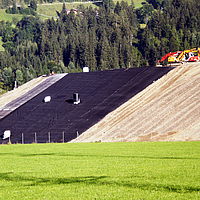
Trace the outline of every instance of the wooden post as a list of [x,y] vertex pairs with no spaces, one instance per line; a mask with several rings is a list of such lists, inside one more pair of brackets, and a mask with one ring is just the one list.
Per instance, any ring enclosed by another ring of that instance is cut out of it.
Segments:
[[64,131],[63,133],[63,144],[64,142]]

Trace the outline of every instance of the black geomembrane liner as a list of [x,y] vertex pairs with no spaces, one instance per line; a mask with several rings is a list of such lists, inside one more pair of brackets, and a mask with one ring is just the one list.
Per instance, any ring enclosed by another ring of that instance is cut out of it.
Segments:
[[[0,120],[0,131],[1,135],[5,130],[11,130],[11,143],[22,143],[22,132],[24,136],[24,143],[30,143],[35,142],[35,133],[37,136],[37,143],[44,143],[49,142],[49,133],[51,142],[62,142],[63,132],[65,136],[65,142],[69,141],[77,137],[77,133],[80,135],[108,114],[124,103],[158,79],[171,70],[172,68],[168,67],[164,68],[146,67],[142,68],[118,69],[115,70],[83,73],[68,74],[45,90]],[[73,93],[79,93],[81,99],[81,103],[77,105],[72,104]],[[51,101],[47,103],[42,102],[45,96],[51,96]],[[1,144],[3,141],[1,138],[0,140]]]

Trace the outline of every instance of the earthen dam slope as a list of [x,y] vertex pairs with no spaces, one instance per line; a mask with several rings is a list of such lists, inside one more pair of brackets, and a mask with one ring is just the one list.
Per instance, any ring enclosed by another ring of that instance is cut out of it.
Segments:
[[[145,67],[143,68],[139,68],[119,69],[106,71],[72,74],[67,74],[41,92],[34,96],[26,102],[12,110],[9,114],[0,120],[0,131],[1,135],[5,130],[11,130],[11,143],[29,143],[36,142],[40,143],[51,142],[67,142],[77,137],[104,118],[111,112],[115,110],[154,82],[173,69],[171,67],[165,68]],[[81,99],[81,103],[77,105],[74,105],[72,99],[74,93],[78,93]],[[43,102],[44,97],[51,96],[51,101],[46,103]],[[114,121],[111,120],[107,125],[110,123],[110,127],[115,126]],[[127,113],[123,113],[121,120],[123,121]],[[0,143],[5,143],[8,141],[0,139]],[[98,135],[101,128],[100,129],[94,134]],[[26,99],[26,92],[22,98]],[[121,123],[119,118],[116,124]],[[107,129],[104,125],[101,129]],[[34,88],[33,88],[31,93],[34,92]],[[41,87],[37,84],[37,88]],[[88,141],[87,136],[85,141]]]
[[107,115],[99,122],[86,131],[75,140],[71,142],[92,142],[96,141],[109,142],[115,142],[124,141],[128,142],[137,141],[179,141],[200,140],[200,62],[195,63],[190,63],[182,65],[172,70],[152,84],[115,110]]

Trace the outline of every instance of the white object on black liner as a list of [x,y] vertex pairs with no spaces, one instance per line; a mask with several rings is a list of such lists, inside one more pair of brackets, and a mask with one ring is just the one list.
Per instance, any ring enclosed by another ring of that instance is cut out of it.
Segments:
[[73,94],[74,104],[79,104],[80,102],[80,98],[78,93],[75,93]]
[[13,87],[14,90],[18,88],[18,82],[16,81],[14,81],[14,89]]
[[89,72],[89,67],[85,66],[84,68],[83,66],[83,72]]
[[11,131],[9,130],[5,130],[3,134],[2,139],[5,139],[10,138],[11,134]]
[[43,101],[46,103],[46,102],[50,102],[51,101],[51,97],[50,96],[46,96]]

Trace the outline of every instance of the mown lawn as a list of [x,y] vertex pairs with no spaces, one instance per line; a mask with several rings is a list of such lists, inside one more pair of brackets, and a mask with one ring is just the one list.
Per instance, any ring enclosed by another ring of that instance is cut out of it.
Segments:
[[[62,2],[61,4],[55,3],[51,3],[53,4],[42,5],[38,5],[37,7],[37,11],[36,11],[39,15],[45,19],[51,17],[57,17],[57,15],[56,10],[60,12],[62,9]],[[7,14],[5,11],[5,9],[0,9],[0,21],[4,20],[7,21],[12,21],[13,17],[17,17],[19,21],[23,16],[24,15],[14,14],[16,15],[11,14]],[[77,6],[81,4],[86,7],[92,6],[94,8],[101,4],[93,4],[92,2],[88,3],[80,3],[81,1],[80,2],[66,3],[66,8],[69,9],[73,9],[77,8]],[[135,7],[137,8],[142,6],[141,2],[146,2],[146,0],[133,0]],[[113,0],[115,4],[117,1],[121,2],[122,0]],[[131,0],[124,0],[128,2],[128,4],[131,4]]]
[[23,16],[24,15],[14,14],[7,14],[5,11],[5,9],[0,9],[0,21],[4,20],[5,21],[12,21],[13,19],[13,17],[15,17],[19,20],[21,20]]
[[[127,2],[129,3],[127,4],[131,4],[132,2],[133,1],[134,4],[136,8],[138,8],[142,6],[142,2],[146,2],[146,0],[127,0],[123,0]],[[117,2],[117,1],[121,2],[122,0],[113,0],[116,4]]]
[[[43,16],[43,14],[45,18],[45,16],[48,17],[58,17],[56,11],[61,12],[63,5],[64,4],[60,4],[52,3],[53,4],[42,5],[38,5],[37,8],[37,12],[40,17],[40,15]],[[95,4],[91,3],[85,3],[76,2],[72,3],[65,3],[66,7],[66,9],[76,9],[80,4],[86,7],[88,7],[92,6],[93,8],[98,7]]]
[[138,142],[136,143],[92,143],[74,144],[70,143],[60,144],[56,144],[2,145],[0,147],[0,199],[200,199],[200,142]]
[[[38,5],[37,8],[37,13],[42,16],[43,15],[54,17],[57,17],[56,10],[60,12],[62,9],[63,5],[62,4],[58,4],[54,3],[52,4],[42,5]],[[65,4],[67,9],[73,9],[77,8],[77,6],[81,4],[82,5],[86,7],[92,6],[94,8],[101,4],[94,4],[90,2],[91,3],[80,3],[81,1],[80,2],[66,3]],[[142,6],[141,2],[146,2],[146,0],[133,0],[135,7],[137,8]],[[113,1],[116,5],[117,1],[121,2],[123,0],[113,0]],[[128,4],[131,4],[131,0],[124,0],[128,2]]]

